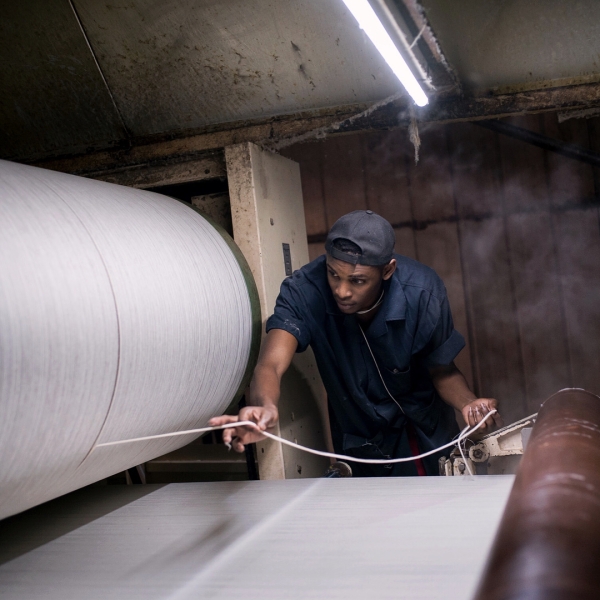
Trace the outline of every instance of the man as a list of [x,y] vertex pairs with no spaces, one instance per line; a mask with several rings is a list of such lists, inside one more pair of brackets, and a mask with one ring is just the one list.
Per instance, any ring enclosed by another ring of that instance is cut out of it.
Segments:
[[[225,416],[211,419],[211,426],[251,419],[264,431],[277,423],[281,377],[289,366],[294,354],[311,346],[327,393],[333,443],[337,453],[366,458],[396,458],[416,455],[450,442],[459,431],[454,412],[457,408],[471,427],[497,406],[496,399],[476,398],[453,361],[465,344],[463,337],[454,328],[444,285],[433,270],[409,258],[394,254],[395,235],[391,225],[378,215],[369,210],[352,212],[340,218],[332,227],[326,241],[326,256],[319,257],[283,281],[274,313],[267,321],[267,334],[254,374],[247,400],[249,405],[236,416]],[[351,463],[355,476],[438,475],[439,453],[420,460],[386,466]],[[222,438],[237,451],[243,451],[244,445],[262,439],[254,428],[238,427],[225,430]],[[481,429],[490,429],[493,422],[500,424],[499,414],[493,414]]]

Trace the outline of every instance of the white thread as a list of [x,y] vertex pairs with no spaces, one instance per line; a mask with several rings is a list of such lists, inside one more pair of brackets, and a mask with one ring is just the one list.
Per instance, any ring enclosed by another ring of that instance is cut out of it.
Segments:
[[252,321],[250,302],[242,271],[226,241],[202,216],[180,202],[160,195],[22,165],[0,161],[0,397],[2,404],[0,432],[0,519],[175,449],[191,441],[191,436],[154,441],[121,449],[90,452],[99,443],[178,429],[191,429],[205,422],[212,414],[224,412],[241,383],[250,350]]
[[373,306],[368,309],[360,311],[356,311],[358,312],[355,314],[362,315],[367,314],[372,311],[380,305],[383,299],[384,294],[384,290],[382,289],[381,295],[377,301]]
[[469,475],[473,476],[473,473],[468,463],[463,450],[462,443],[459,443],[458,446],[461,456],[467,469],[469,473]]
[[487,414],[479,423],[472,428],[465,427],[457,439],[437,448],[416,456],[391,459],[364,459],[333,453],[311,449],[260,429],[257,424],[251,421],[242,421],[218,426],[208,427],[192,430],[143,437],[100,444],[95,447],[97,448],[107,446],[113,446],[171,436],[206,433],[212,431],[245,426],[253,427],[259,433],[264,436],[294,448],[313,454],[320,456],[345,460],[366,464],[392,464],[412,461],[423,458],[460,443],[464,439],[479,429],[491,415],[498,412],[494,409]]
[[386,385],[381,373],[374,355],[369,344],[363,329],[359,323],[359,328],[362,334],[373,360],[382,383],[385,389],[389,396],[399,408],[404,415],[405,413],[402,407],[399,403],[390,392]]
[[427,27],[427,25],[423,25],[423,26],[416,37],[414,39],[412,43],[410,44],[409,49],[412,50],[412,49],[418,42]]

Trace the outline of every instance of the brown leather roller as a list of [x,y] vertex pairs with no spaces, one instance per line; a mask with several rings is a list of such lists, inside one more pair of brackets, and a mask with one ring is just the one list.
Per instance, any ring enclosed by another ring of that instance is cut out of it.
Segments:
[[598,600],[600,596],[600,397],[582,390],[568,389],[551,396],[542,406],[518,471],[475,600]]

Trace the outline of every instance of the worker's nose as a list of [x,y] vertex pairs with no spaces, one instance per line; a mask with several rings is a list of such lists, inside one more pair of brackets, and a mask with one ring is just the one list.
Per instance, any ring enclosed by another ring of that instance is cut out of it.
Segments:
[[351,297],[352,293],[350,287],[344,284],[345,283],[340,283],[336,290],[336,294],[340,300],[347,300]]

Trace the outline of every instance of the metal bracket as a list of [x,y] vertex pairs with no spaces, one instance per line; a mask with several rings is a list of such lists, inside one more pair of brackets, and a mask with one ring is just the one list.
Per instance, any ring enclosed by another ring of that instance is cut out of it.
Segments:
[[473,462],[485,462],[491,457],[501,456],[518,455],[522,454],[525,448],[534,423],[538,413],[536,413],[498,430],[485,436],[476,444],[469,448],[469,456]]
[[[468,449],[468,457],[464,460],[456,447],[450,454],[449,458],[443,457],[439,458],[439,474],[443,476],[458,476],[476,472],[475,463],[484,463],[492,457],[519,455],[523,454],[537,416],[536,413],[491,433],[486,435]],[[482,474],[481,467],[477,472]]]

